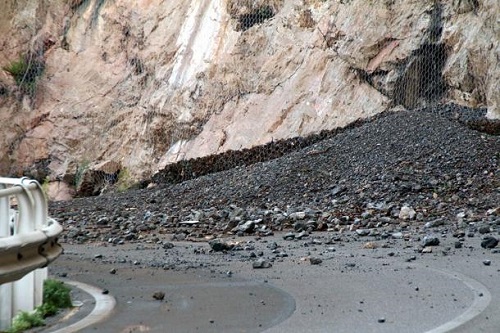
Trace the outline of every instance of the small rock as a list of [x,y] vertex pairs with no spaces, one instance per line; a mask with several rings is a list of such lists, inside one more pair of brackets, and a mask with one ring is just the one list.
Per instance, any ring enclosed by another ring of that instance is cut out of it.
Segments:
[[283,236],[284,241],[285,240],[293,240],[295,238],[295,234],[291,232],[288,233]]
[[116,275],[117,271],[115,268],[112,268],[109,272],[109,273],[114,275],[115,273]]
[[97,259],[102,259],[103,257],[103,255],[101,254],[97,254],[93,257]]
[[435,219],[437,220],[430,221],[425,224],[425,228],[432,228],[443,225],[446,222],[442,219]]
[[253,221],[248,221],[244,223],[240,225],[239,225],[232,230],[234,232],[252,233],[254,231],[255,227],[255,222]]
[[270,250],[275,250],[279,247],[277,243],[275,242],[273,242],[271,243],[267,246]]
[[300,233],[296,235],[296,239],[300,240],[300,239],[308,237],[309,235],[307,231],[304,231],[300,232]]
[[382,317],[383,318],[379,318],[378,320],[378,323],[385,323],[386,319]]
[[104,295],[105,295],[109,294],[109,290],[105,289],[102,291],[103,296]]
[[163,249],[168,250],[166,249],[170,249],[174,247],[174,244],[170,242],[165,242],[163,245]]
[[440,244],[440,239],[434,236],[425,236],[423,240],[422,245],[425,247],[432,246],[436,246]]
[[495,215],[500,214],[500,207],[495,208],[489,209],[488,209],[486,213],[488,214],[486,215]]
[[398,217],[403,220],[411,220],[415,219],[416,215],[416,211],[412,208],[408,206],[403,206],[400,211]]
[[403,237],[403,233],[401,232],[396,232],[392,234],[391,233],[391,237],[395,239],[402,239]]
[[230,250],[233,248],[233,245],[228,244],[224,242],[219,239],[215,239],[211,241],[210,240],[209,244],[213,251],[218,252]]
[[315,245],[321,245],[323,242],[319,239],[313,239],[311,243]]
[[462,248],[463,245],[462,242],[458,241],[454,243],[454,247],[457,249]]
[[432,253],[432,246],[426,246],[428,247],[424,247],[421,252],[424,253]]
[[491,232],[491,230],[489,226],[488,225],[484,225],[480,227],[479,226],[478,232],[481,234],[486,234]]
[[306,214],[306,213],[302,211],[303,212],[299,212],[291,213],[289,216],[290,218],[294,220],[303,220],[305,218]]
[[108,225],[109,219],[106,217],[102,217],[100,218],[96,221],[96,225],[101,226],[103,226]]
[[318,225],[317,221],[313,220],[308,220],[310,221],[307,221],[306,225],[307,229],[313,231],[318,229]]
[[482,239],[484,240],[481,243],[481,247],[489,249],[494,248],[498,245],[499,241],[499,240],[492,236],[488,236]]
[[295,222],[293,226],[295,231],[299,232],[305,229],[305,225],[306,226],[304,222],[300,221],[299,222]]
[[318,265],[322,263],[322,259],[315,257],[310,257],[309,260],[312,266],[313,265]]
[[182,233],[177,233],[172,236],[172,240],[183,241],[186,239],[186,234]]
[[164,299],[165,295],[165,293],[161,291],[158,291],[154,292],[152,296],[153,298],[153,299],[161,301]]
[[357,229],[356,232],[359,236],[367,236],[370,232],[369,230],[365,229]]
[[183,221],[179,222],[179,224],[184,225],[195,225],[201,222],[197,220],[186,220],[188,221]]
[[378,244],[374,242],[368,242],[363,245],[364,250],[365,249],[374,249],[378,248]]
[[272,264],[266,260],[264,259],[259,259],[255,261],[254,261],[252,265],[253,268],[255,269],[268,268],[272,267]]
[[491,260],[483,260],[483,264],[486,266],[490,266],[491,264]]

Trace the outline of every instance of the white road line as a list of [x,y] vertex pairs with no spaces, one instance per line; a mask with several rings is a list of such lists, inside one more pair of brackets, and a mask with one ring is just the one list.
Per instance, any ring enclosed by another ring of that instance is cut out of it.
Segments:
[[95,306],[91,313],[89,314],[81,320],[73,324],[53,332],[54,333],[72,333],[77,332],[82,329],[103,320],[109,316],[116,305],[116,301],[114,297],[110,295],[104,295],[102,289],[81,282],[73,281],[64,281],[64,283],[71,285],[80,289],[91,295],[95,300]]
[[432,270],[458,280],[460,281],[470,288],[474,294],[474,300],[472,304],[465,312],[444,324],[425,332],[426,333],[446,333],[464,324],[478,315],[487,308],[491,301],[491,295],[487,288],[484,285],[477,281],[460,273],[434,268],[427,267]]

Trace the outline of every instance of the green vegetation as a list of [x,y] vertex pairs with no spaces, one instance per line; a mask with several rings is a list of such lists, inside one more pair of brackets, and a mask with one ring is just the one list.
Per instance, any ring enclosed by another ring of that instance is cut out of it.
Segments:
[[124,192],[134,185],[134,182],[127,168],[123,168],[119,171],[118,178],[116,185],[116,189],[120,192]]
[[11,328],[6,333],[19,333],[34,327],[44,326],[44,318],[55,315],[60,310],[58,309],[68,308],[72,306],[70,295],[70,288],[66,286],[63,282],[51,279],[44,280],[43,299],[43,304],[39,306],[31,313],[22,311],[14,317]]
[[42,74],[44,70],[45,66],[44,62],[38,57],[31,53],[25,55],[21,55],[17,61],[13,61],[7,66],[2,68],[13,77],[16,84],[21,90],[21,92],[32,95],[35,93],[36,85],[38,79]]
[[81,162],[83,163],[78,164],[76,169],[74,182],[75,187],[78,189],[82,183],[84,179],[85,173],[88,171],[90,163],[88,160],[85,160]]
[[68,308],[72,306],[70,295],[70,288],[66,286],[63,282],[52,279],[48,279],[44,281],[44,285],[43,304],[36,309],[41,313],[44,318],[56,314],[59,309]]
[[47,176],[46,176],[43,181],[41,185],[42,190],[46,196],[48,196],[50,180],[51,179]]
[[11,328],[6,332],[11,333],[15,333],[22,332],[29,329],[34,327],[43,326],[44,322],[43,318],[40,313],[36,311],[32,313],[22,311],[14,317]]

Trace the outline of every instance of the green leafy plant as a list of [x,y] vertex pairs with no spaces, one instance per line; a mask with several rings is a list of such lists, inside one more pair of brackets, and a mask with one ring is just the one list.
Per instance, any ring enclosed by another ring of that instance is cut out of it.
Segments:
[[32,313],[22,311],[14,317],[11,328],[6,332],[11,333],[19,333],[34,327],[43,326],[44,322],[43,317],[36,310]]
[[43,303],[38,309],[44,318],[45,317],[50,316],[56,314],[59,309],[68,308],[72,306],[70,294],[70,288],[66,286],[63,282],[52,279],[48,279],[44,281],[44,286]]
[[28,53],[20,56],[18,60],[12,62],[8,65],[2,68],[13,77],[15,82],[22,92],[32,95],[34,94],[36,88],[36,84],[38,79],[42,74],[45,68],[44,62],[42,58],[38,57],[32,53]]
[[70,288],[66,286],[63,282],[52,279],[48,279],[44,281],[43,292],[43,303],[32,312],[26,312],[22,311],[14,317],[11,328],[6,333],[19,333],[32,328],[45,325],[44,318],[55,315],[60,309],[68,308],[72,306],[70,294]]

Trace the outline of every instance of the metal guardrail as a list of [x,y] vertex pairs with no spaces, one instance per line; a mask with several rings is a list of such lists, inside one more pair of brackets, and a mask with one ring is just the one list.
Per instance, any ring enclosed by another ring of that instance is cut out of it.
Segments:
[[[47,210],[47,202],[41,186],[37,181],[26,178],[8,178],[0,177],[0,330],[10,327],[12,317],[19,311],[32,311],[34,307],[42,303],[43,291],[43,282],[47,276],[47,271],[45,267],[58,257],[62,252],[62,248],[58,242],[58,237],[63,228],[54,220],[48,217]],[[17,211],[10,207],[17,203]]]

